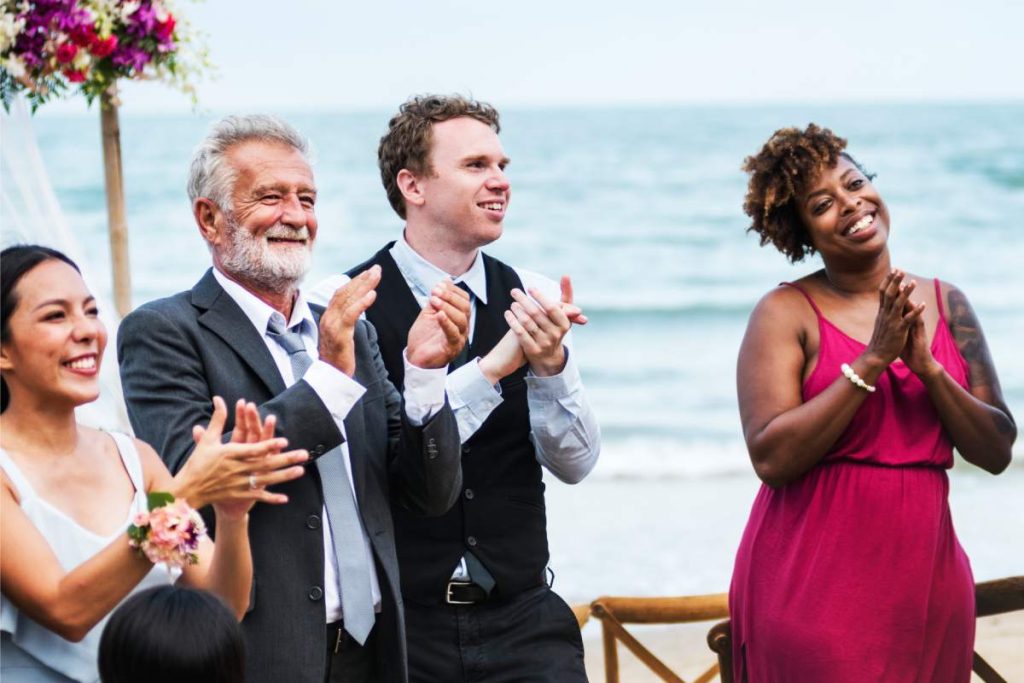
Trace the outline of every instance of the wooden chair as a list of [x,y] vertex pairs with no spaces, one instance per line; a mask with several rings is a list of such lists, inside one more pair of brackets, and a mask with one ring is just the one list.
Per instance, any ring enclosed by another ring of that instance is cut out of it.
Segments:
[[[1024,609],[1024,576],[1018,576],[976,584],[976,614],[978,618],[1016,611]],[[710,629],[707,639],[710,649],[717,654],[722,683],[733,683],[732,670],[732,648],[730,622],[726,620],[718,623]],[[1007,683],[1005,679],[988,664],[976,651],[973,656],[973,672],[986,683]]]
[[[711,595],[660,598],[602,597],[589,604],[590,614],[602,621],[605,677],[606,683],[619,683],[618,643],[620,642],[662,680],[668,683],[686,683],[628,631],[625,624],[672,624],[705,621],[722,618],[728,614],[727,594],[715,594]],[[691,683],[707,683],[718,675],[718,664],[713,664]]]
[[710,649],[717,654],[720,676],[722,683],[733,683],[732,652],[731,629],[729,620],[725,620],[714,625],[709,631],[707,641]]

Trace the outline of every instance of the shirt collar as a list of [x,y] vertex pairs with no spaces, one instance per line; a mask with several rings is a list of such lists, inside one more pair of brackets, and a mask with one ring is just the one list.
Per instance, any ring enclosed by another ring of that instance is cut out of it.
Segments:
[[412,287],[418,290],[421,295],[427,296],[438,283],[446,279],[465,283],[477,300],[486,306],[487,302],[486,276],[481,252],[479,250],[470,268],[462,276],[454,277],[425,259],[408,244],[403,235],[401,239],[397,240],[390,251],[391,255],[402,274]]
[[[261,335],[266,334],[270,318],[274,315],[280,315],[276,310],[238,283],[225,275],[215,267],[213,271],[215,278],[225,291],[235,302]],[[299,326],[299,332],[315,334],[317,326],[307,302],[300,289],[293,306],[291,318],[287,323],[286,328],[291,329]]]

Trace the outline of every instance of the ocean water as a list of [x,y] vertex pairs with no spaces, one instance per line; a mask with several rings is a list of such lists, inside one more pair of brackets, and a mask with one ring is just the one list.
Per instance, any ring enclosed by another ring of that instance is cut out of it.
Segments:
[[[603,431],[603,452],[589,480],[575,488],[548,481],[549,533],[557,590],[576,603],[604,594],[670,595],[725,591],[734,553],[758,484],[744,450],[735,395],[735,358],[750,310],[770,287],[821,267],[817,260],[791,266],[779,252],[759,246],[741,209],[746,180],[738,166],[778,127],[815,121],[849,138],[851,151],[871,172],[891,211],[893,264],[918,274],[951,280],[968,294],[983,324],[1009,406],[1024,417],[1024,230],[1024,104],[727,108],[593,109],[504,112],[502,133],[514,192],[502,239],[488,250],[498,258],[555,277],[569,273],[591,323],[574,331],[577,359]],[[210,262],[193,222],[184,188],[190,152],[215,116],[140,117],[121,115],[135,304],[191,287]],[[356,264],[400,233],[401,223],[388,206],[375,166],[376,146],[391,111],[305,114],[287,117],[314,142],[320,228],[311,283]],[[1024,561],[1023,449],[1018,443],[1015,467],[997,479],[962,464],[954,470],[950,499],[958,534],[980,580],[1021,574]],[[98,118],[55,118],[42,115],[33,126],[63,213],[96,273],[109,271]],[[92,284],[109,296],[107,281]]]
[[[573,333],[585,383],[602,425],[605,449],[594,477],[633,478],[750,474],[739,425],[734,376],[736,355],[750,309],[767,289],[821,267],[816,259],[792,266],[771,247],[760,248],[741,209],[746,179],[739,166],[777,127],[818,122],[849,138],[849,149],[871,172],[891,211],[893,265],[953,282],[968,293],[983,323],[1010,407],[1024,415],[1024,360],[1019,351],[1024,332],[1024,233],[1019,226],[1024,210],[1024,104],[1006,105],[882,105],[509,111],[504,114],[502,139],[511,163],[512,199],[503,238],[488,250],[495,256],[551,276],[572,275],[578,299],[593,322]],[[208,265],[208,255],[195,229],[184,188],[188,158],[214,116],[136,117],[121,115],[135,304],[191,287]],[[311,139],[315,150],[320,232],[311,282],[356,264],[401,232],[401,222],[388,206],[375,165],[376,147],[390,111],[303,114],[288,117]],[[108,260],[98,118],[36,118],[34,130],[64,213],[91,261],[104,273]]]

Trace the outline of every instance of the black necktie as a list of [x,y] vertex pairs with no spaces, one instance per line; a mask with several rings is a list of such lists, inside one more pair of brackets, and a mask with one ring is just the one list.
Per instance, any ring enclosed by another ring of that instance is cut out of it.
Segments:
[[[459,353],[449,364],[449,371],[453,371],[465,364],[470,360],[470,344],[467,337],[467,342]],[[470,312],[470,324],[472,321],[472,310],[476,301],[474,295],[465,282],[460,281],[454,284],[469,295],[471,303]]]
[[[464,557],[468,574],[471,581],[481,587],[489,595],[495,585],[495,580],[493,576],[476,556],[471,552],[467,550]],[[470,361],[470,345],[468,341],[457,356],[450,362],[450,369],[455,370]],[[477,299],[465,282],[460,281],[454,284],[470,295],[471,305],[471,315]]]

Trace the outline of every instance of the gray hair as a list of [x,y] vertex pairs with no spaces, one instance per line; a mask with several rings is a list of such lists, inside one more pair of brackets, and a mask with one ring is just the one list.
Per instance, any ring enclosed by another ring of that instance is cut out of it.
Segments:
[[307,139],[282,119],[269,115],[245,115],[241,116],[229,116],[215,123],[206,137],[193,152],[187,184],[188,197],[193,205],[199,197],[209,198],[223,210],[232,211],[231,195],[237,174],[225,160],[226,153],[231,146],[250,141],[277,142],[292,147],[309,160],[311,152]]

